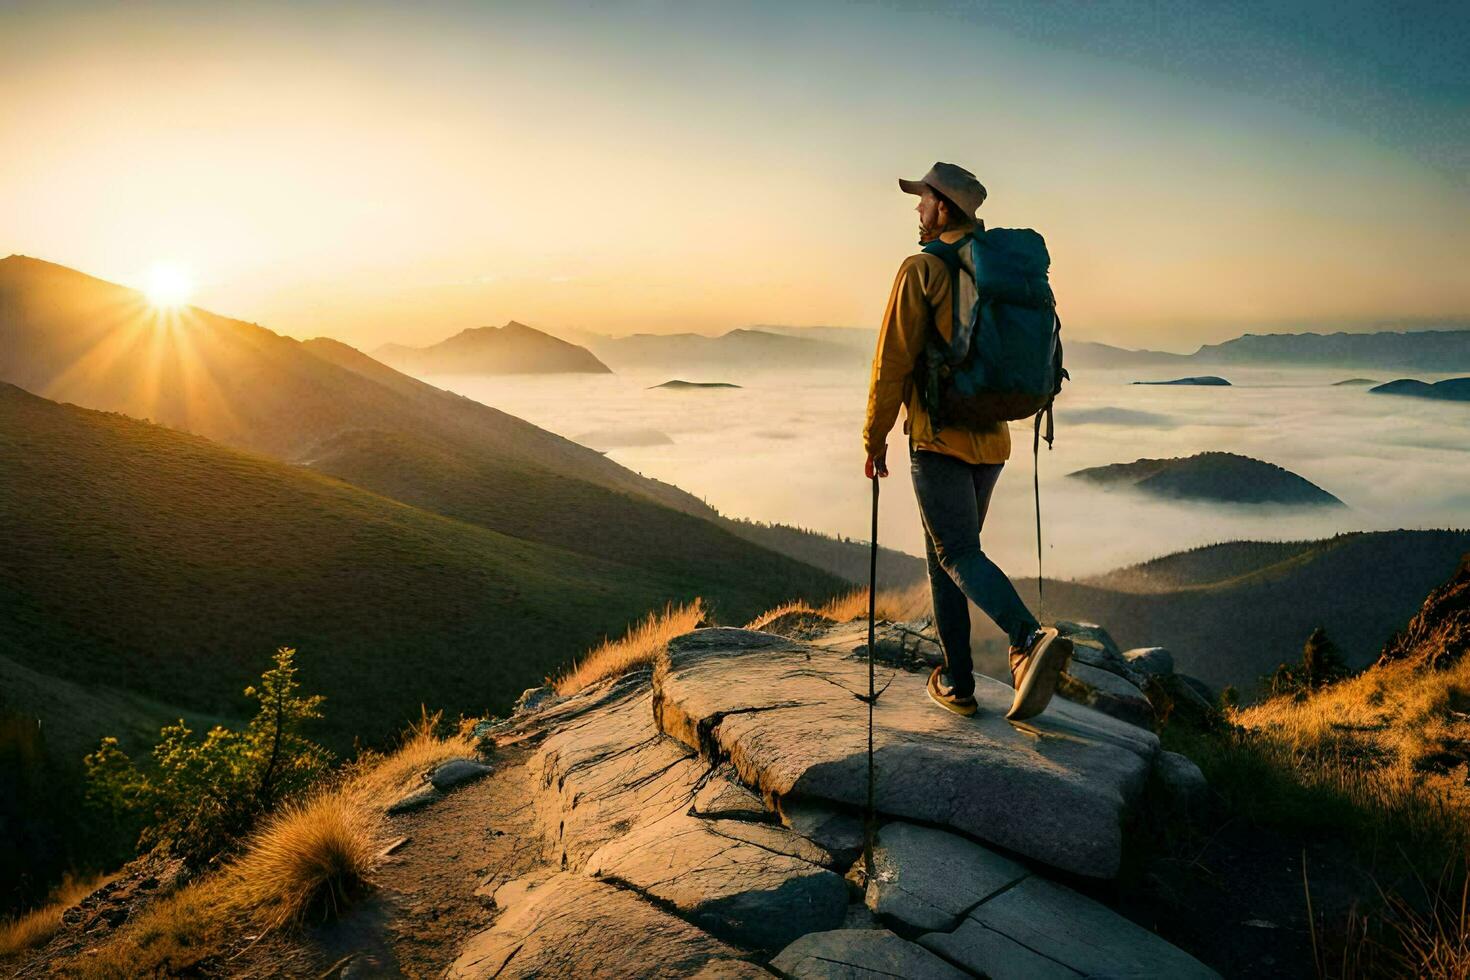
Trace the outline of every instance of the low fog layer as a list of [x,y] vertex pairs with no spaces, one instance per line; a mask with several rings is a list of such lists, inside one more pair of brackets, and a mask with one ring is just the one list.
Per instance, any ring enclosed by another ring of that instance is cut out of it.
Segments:
[[[1333,387],[1346,376],[1341,370],[1233,368],[1230,388],[1132,386],[1137,371],[1079,371],[1058,402],[1056,449],[1040,453],[1046,575],[1080,577],[1184,548],[1229,539],[1290,539],[1326,536],[1343,530],[1464,526],[1470,510],[1470,410],[1462,404],[1376,397],[1355,386]],[[788,372],[727,372],[689,380],[738,382],[740,389],[648,390],[667,375],[635,372],[603,376],[482,377],[440,376],[427,379],[569,437],[595,430],[611,445],[608,434],[651,429],[668,434],[672,444],[611,447],[608,455],[632,469],[681,486],[730,516],[787,523],[866,540],[870,494],[862,472],[861,428],[866,396],[866,370]],[[1081,468],[1148,457],[1187,456],[1207,449],[1239,453],[1284,466],[1344,500],[1348,509],[1323,515],[1287,510],[1181,504],[1090,487],[1062,477]],[[1015,575],[1035,574],[1030,422],[1012,424],[1013,454],[996,492],[982,541],[996,560]],[[883,483],[880,541],[921,556],[923,543],[908,473],[905,437],[897,425],[889,440],[891,477]]]

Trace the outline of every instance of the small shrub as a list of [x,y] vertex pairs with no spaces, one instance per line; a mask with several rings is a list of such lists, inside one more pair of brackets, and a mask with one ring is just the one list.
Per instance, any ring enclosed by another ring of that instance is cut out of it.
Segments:
[[116,738],[104,737],[97,751],[84,758],[89,799],[95,807],[143,819],[137,845],[143,850],[165,847],[195,869],[232,848],[261,816],[309,785],[326,770],[331,754],[300,734],[304,723],[321,717],[322,696],[298,697],[293,649],[280,648],[258,686],[246,687],[244,694],[258,703],[256,715],[242,732],[216,726],[199,740],[183,721],[162,728],[149,769],[139,767],[120,747]]

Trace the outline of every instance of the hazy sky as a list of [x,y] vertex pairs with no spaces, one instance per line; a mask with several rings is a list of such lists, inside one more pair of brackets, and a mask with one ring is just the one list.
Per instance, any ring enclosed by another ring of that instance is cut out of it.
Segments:
[[1181,350],[1253,330],[1470,316],[1470,14],[1467,4],[955,3],[241,4],[0,2],[0,255],[18,251],[136,284],[155,261],[178,262],[198,280],[196,303],[302,337],[326,333],[369,348],[383,341],[430,342],[466,326],[507,321],[612,332],[716,331],[755,322],[874,325],[900,259],[915,248],[915,215],[895,176],[920,176],[936,158],[968,165],[991,191],[981,215],[993,226],[1033,226],[1047,236],[1066,329],[1076,337]]

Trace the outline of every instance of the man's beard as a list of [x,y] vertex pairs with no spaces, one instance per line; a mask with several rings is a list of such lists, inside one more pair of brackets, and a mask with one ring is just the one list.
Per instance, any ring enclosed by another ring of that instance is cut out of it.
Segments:
[[919,234],[918,243],[921,245],[927,244],[938,238],[943,229],[936,225],[928,225],[920,218],[919,227]]

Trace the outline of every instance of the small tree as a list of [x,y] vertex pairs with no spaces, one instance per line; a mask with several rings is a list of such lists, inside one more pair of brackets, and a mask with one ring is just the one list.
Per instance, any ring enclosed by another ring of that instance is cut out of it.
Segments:
[[1324,629],[1320,626],[1313,630],[1304,646],[1302,664],[1313,687],[1319,687],[1347,676],[1350,672],[1337,647],[1327,636]]
[[1272,695],[1291,694],[1301,696],[1349,676],[1352,672],[1342,658],[1336,646],[1327,636],[1324,629],[1320,625],[1312,631],[1304,645],[1301,662],[1292,664],[1281,663],[1267,680]]
[[116,814],[143,818],[137,845],[141,851],[164,847],[196,868],[232,847],[262,815],[315,780],[331,761],[330,752],[300,734],[305,723],[321,717],[322,696],[299,697],[293,648],[280,648],[273,657],[274,666],[262,675],[259,685],[245,688],[245,695],[259,704],[254,717],[242,732],[216,726],[198,740],[182,719],[161,729],[159,742],[152,751],[153,765],[146,770],[136,765],[112,736],[103,739],[97,751],[84,758],[90,802]]

